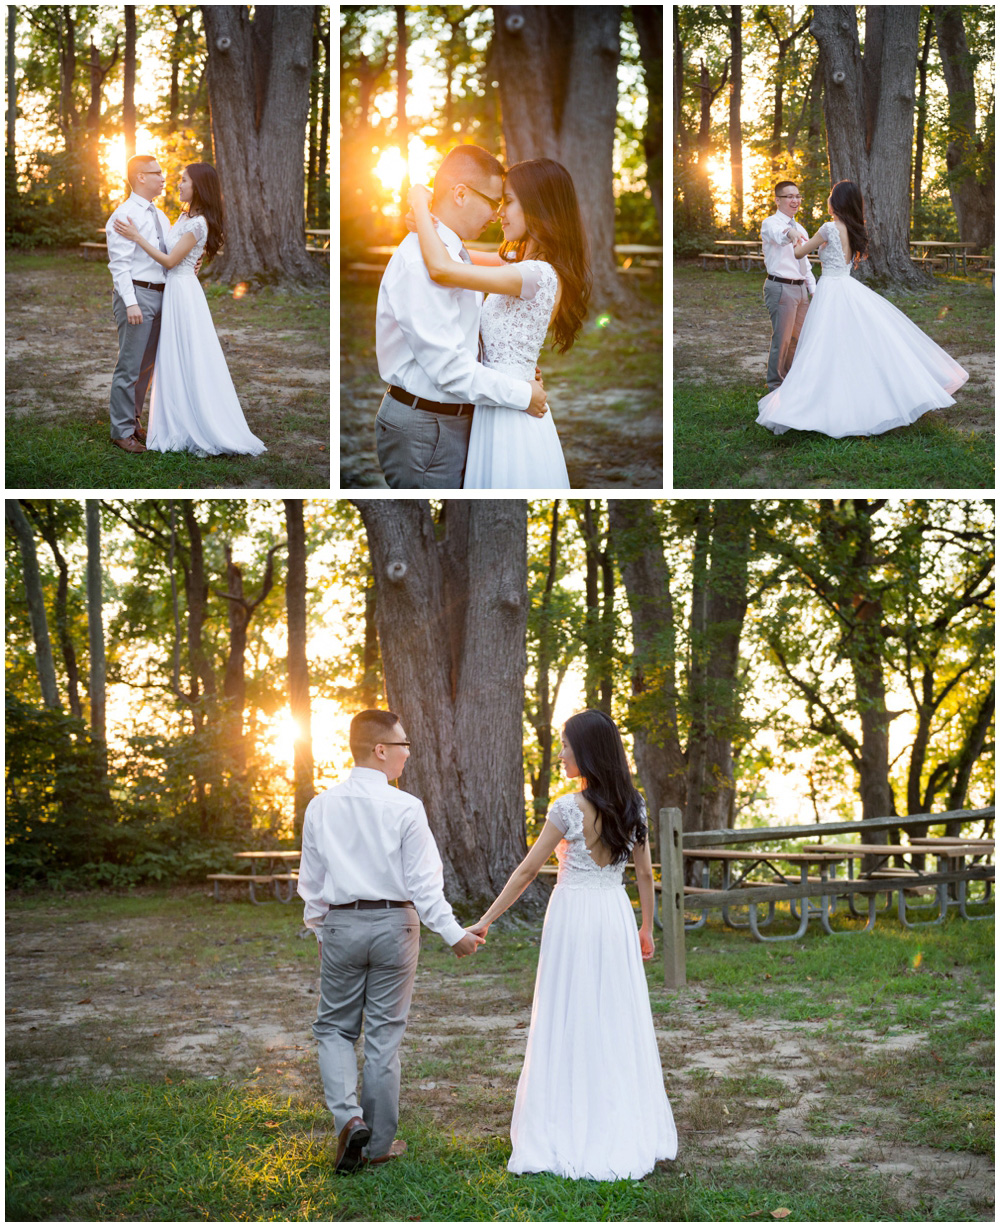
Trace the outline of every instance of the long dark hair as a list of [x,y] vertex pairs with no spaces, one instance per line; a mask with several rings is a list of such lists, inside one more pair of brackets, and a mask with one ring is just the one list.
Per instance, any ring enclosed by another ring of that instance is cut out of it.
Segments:
[[539,256],[552,264],[559,276],[562,286],[562,297],[552,325],[555,346],[563,354],[572,346],[585,318],[591,289],[591,278],[586,240],[573,180],[564,167],[553,159],[541,158],[519,162],[510,168],[506,178],[523,208],[526,222],[526,236],[520,240],[502,244],[500,252],[503,257],[513,252],[518,260],[523,259],[528,236],[533,237],[539,248]]
[[645,844],[647,833],[642,797],[635,788],[619,730],[612,720],[600,710],[588,709],[569,717],[564,726],[564,733],[572,751],[579,771],[586,784],[582,794],[596,809],[601,819],[600,840],[612,854],[613,864],[626,860],[633,844]]
[[849,180],[842,180],[833,185],[828,201],[828,206],[843,223],[847,229],[850,246],[853,254],[852,263],[856,265],[867,256],[868,244],[864,213],[864,200],[862,194],[856,184]]
[[220,179],[214,167],[208,163],[199,162],[187,165],[186,170],[192,182],[193,190],[192,198],[188,210],[190,216],[199,215],[205,217],[208,227],[208,235],[206,243],[206,254],[209,259],[213,258],[225,243],[225,214]]

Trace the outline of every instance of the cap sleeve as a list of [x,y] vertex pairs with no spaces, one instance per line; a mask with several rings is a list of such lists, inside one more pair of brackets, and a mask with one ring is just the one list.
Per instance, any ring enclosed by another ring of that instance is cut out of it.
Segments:
[[556,276],[552,266],[543,261],[532,260],[520,261],[519,267],[522,277],[522,284],[520,298],[524,300],[533,300],[543,283]]
[[567,833],[569,822],[569,813],[566,805],[567,797],[564,796],[557,799],[550,808],[546,819],[564,835]]

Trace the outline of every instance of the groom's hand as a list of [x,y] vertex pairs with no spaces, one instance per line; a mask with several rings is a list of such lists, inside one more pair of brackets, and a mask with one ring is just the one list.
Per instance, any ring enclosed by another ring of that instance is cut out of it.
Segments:
[[458,959],[475,953],[479,945],[484,944],[485,939],[467,930],[465,936],[457,943],[451,947]]
[[529,385],[531,389],[531,397],[527,411],[530,415],[538,418],[542,418],[546,411],[546,394],[544,388],[539,380],[532,380]]
[[143,322],[143,318],[141,308],[137,305],[127,307],[127,320],[130,325],[138,325]]

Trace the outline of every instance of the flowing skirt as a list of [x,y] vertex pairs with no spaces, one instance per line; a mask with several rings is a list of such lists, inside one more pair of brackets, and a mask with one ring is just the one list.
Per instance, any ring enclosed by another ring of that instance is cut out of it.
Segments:
[[[542,418],[535,418],[526,412],[477,404],[472,420],[463,489],[570,490],[570,484],[560,441],[550,408]],[[530,379],[534,377],[534,369],[527,373],[516,367],[496,366],[519,378]]]
[[677,1152],[677,1134],[665,1091],[634,913],[624,888],[567,886],[559,883],[552,892],[543,929],[528,1043],[511,1122],[512,1155],[507,1168],[513,1173],[550,1172],[573,1179],[613,1180],[642,1178],[662,1159],[673,1159]]
[[186,271],[178,275],[168,275],[164,291],[160,333],[153,382],[146,449],[154,451],[188,451],[204,454],[259,454],[266,450],[264,443],[249,430],[238,400],[202,287],[194,275]]
[[892,303],[849,276],[824,274],[820,279],[801,332],[790,371],[781,386],[760,400],[758,423],[779,434],[791,429],[818,431],[832,437],[877,434],[910,424],[926,412],[955,404],[952,394],[969,378],[966,371]]

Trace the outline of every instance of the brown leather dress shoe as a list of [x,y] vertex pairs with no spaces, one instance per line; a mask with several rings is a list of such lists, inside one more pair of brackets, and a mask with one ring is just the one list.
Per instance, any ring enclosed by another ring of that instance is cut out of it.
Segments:
[[371,1132],[361,1116],[350,1119],[339,1134],[335,1170],[339,1172],[350,1172],[359,1168],[363,1163],[362,1149],[370,1139]]
[[366,1160],[368,1166],[382,1164],[398,1158],[407,1152],[407,1144],[405,1140],[397,1139],[392,1143],[388,1152],[384,1155]]
[[134,437],[144,444],[146,443],[147,437],[147,432],[137,421],[134,432]]
[[112,444],[127,452],[134,454],[143,453],[146,451],[144,444],[138,440],[134,435],[127,438],[114,438],[111,440]]

